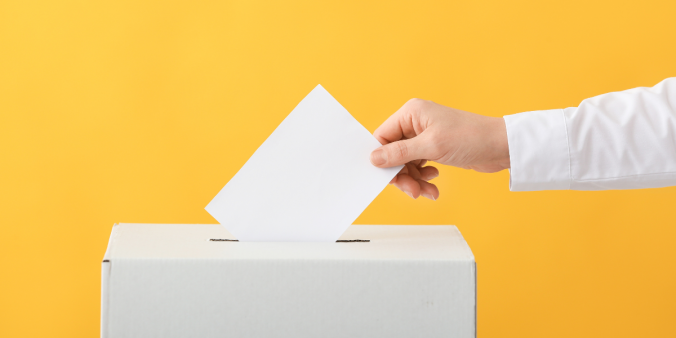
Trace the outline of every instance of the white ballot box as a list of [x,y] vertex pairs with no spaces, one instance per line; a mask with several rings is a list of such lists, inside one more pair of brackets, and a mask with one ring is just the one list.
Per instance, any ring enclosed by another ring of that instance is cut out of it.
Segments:
[[388,337],[476,337],[476,264],[471,250],[455,226],[388,226],[352,225],[336,243],[290,242],[237,242],[220,224],[120,224],[114,225],[102,266],[101,336],[105,338],[152,337],[240,337],[244,338],[305,337]]

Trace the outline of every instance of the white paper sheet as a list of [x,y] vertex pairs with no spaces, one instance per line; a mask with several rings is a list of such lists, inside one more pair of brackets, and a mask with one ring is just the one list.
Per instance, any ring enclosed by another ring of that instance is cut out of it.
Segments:
[[383,169],[374,167],[369,160],[370,153],[380,146],[379,142],[334,99],[322,86],[318,85],[297,106],[258,149],[238,172],[205,208],[219,222],[240,241],[261,241],[332,242],[337,240],[341,235],[386,186],[402,167]]

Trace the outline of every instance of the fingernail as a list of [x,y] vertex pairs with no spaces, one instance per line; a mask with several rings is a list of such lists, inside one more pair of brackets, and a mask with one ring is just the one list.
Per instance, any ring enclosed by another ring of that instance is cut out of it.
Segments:
[[377,149],[371,153],[370,160],[371,158],[371,163],[374,165],[382,165],[386,163],[387,161],[386,153],[381,149]]
[[436,200],[432,195],[426,194],[421,194],[426,198],[434,201]]
[[429,179],[430,180],[435,178],[439,176],[439,173],[436,173],[432,175]]
[[411,198],[415,199],[415,197],[411,194],[413,193],[407,192],[405,193],[411,197]]

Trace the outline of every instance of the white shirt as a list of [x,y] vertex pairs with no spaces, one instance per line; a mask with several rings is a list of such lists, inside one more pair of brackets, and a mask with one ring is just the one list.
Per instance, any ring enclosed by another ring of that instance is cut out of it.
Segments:
[[510,172],[510,191],[558,190],[568,189],[581,190],[630,189],[663,187],[676,185],[676,78],[669,78],[650,88],[643,87],[600,95],[582,101],[578,107],[530,112],[504,116],[507,128],[511,167]]

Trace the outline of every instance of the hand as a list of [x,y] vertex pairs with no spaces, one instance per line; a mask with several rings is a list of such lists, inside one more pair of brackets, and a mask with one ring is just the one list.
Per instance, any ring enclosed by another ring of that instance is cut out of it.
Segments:
[[384,145],[371,153],[371,164],[381,168],[406,165],[390,183],[415,199],[421,195],[429,199],[436,200],[439,196],[439,189],[428,181],[440,175],[438,169],[433,166],[424,166],[428,160],[442,164],[489,173],[501,171],[510,167],[509,150],[504,119],[479,115],[443,106],[430,101],[418,99],[410,100],[388,119],[373,134]]

